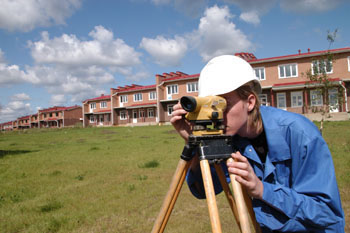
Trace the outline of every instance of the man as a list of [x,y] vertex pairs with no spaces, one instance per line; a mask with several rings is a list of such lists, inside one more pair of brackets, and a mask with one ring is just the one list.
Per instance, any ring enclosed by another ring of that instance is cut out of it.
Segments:
[[[224,114],[225,134],[232,135],[238,150],[232,157],[235,162],[223,166],[225,171],[236,175],[236,179],[247,191],[252,200],[257,222],[259,223],[263,232],[344,232],[344,214],[342,208],[331,155],[326,143],[313,123],[303,116],[271,107],[260,106],[257,95],[262,90],[251,66],[245,61],[235,56],[224,55],[215,58],[208,62],[201,72],[199,80],[199,96],[219,95],[226,99],[227,107]],[[191,161],[191,167],[187,176],[187,182],[192,193],[199,198],[205,198],[198,158],[198,155]],[[172,114],[171,123],[178,132],[186,141],[191,133],[191,125],[181,116],[187,112],[177,103]],[[222,188],[214,171],[213,178],[216,193],[221,192]]]

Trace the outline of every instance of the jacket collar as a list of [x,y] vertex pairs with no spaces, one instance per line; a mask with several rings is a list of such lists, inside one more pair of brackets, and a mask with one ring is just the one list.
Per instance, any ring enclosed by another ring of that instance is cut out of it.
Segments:
[[264,107],[262,106],[260,110],[263,124],[267,140],[268,148],[268,157],[271,162],[277,162],[287,160],[291,158],[290,148],[286,140],[286,129],[288,127],[281,123],[283,119],[283,114],[282,110],[278,110],[273,108]]

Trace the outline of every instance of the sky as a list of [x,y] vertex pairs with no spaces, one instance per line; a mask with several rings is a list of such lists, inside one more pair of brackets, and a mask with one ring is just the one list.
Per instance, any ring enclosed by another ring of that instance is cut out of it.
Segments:
[[157,0],[0,0],[0,123],[14,120],[22,116],[36,113],[40,109],[56,106],[82,105],[82,100],[110,94],[110,88],[132,84],[147,85],[155,84],[155,75],[165,73],[179,71],[189,74],[198,74],[207,62],[215,56],[240,52],[251,52],[258,58],[264,58],[295,54],[301,52],[326,50],[329,46],[327,39],[327,33],[337,31],[335,41],[331,44],[331,48],[350,47],[350,0],[344,0]]

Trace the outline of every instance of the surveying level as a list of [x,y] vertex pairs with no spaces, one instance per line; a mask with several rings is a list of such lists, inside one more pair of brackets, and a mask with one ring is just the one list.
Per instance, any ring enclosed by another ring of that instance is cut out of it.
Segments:
[[189,137],[188,142],[184,147],[177,167],[159,214],[153,227],[152,233],[159,233],[163,232],[165,228],[182,186],[190,166],[191,161],[194,156],[199,156],[200,164],[211,224],[213,233],[222,233],[221,226],[216,200],[214,188],[209,164],[213,164],[218,175],[221,184],[236,221],[242,233],[251,233],[249,219],[249,215],[256,233],[262,232],[256,220],[252,205],[251,200],[241,186],[235,179],[235,175],[230,174],[232,188],[234,196],[229,187],[224,173],[219,163],[223,161],[232,162],[231,154],[235,151],[232,136],[223,134],[224,127],[223,122],[223,113],[226,108],[226,100],[220,96],[197,97],[184,96],[180,100],[183,109],[187,111],[186,119],[194,124],[192,133]]

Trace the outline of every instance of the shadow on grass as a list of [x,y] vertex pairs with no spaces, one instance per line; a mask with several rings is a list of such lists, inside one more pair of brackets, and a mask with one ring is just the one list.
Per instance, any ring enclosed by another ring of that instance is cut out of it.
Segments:
[[37,151],[25,150],[0,150],[0,159],[8,155],[15,155],[28,153],[32,152],[36,152]]

